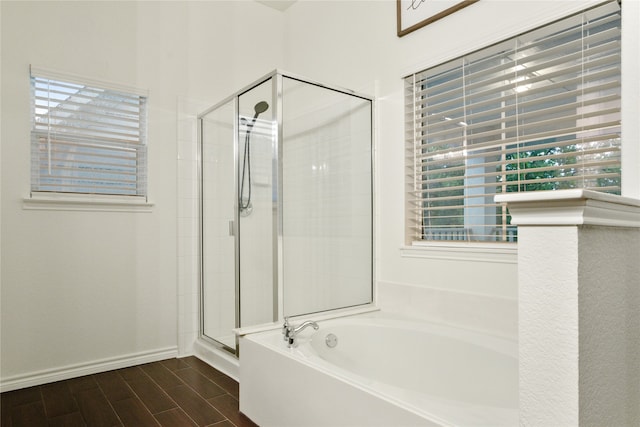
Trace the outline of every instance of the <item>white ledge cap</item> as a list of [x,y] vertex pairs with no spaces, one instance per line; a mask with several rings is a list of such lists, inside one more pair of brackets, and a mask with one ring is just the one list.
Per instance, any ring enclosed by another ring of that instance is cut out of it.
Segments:
[[498,203],[506,203],[512,218],[511,223],[515,225],[593,225],[623,227],[640,227],[640,200],[616,195],[581,189],[571,189],[569,190],[543,191],[524,193],[513,193],[496,195],[494,200]]

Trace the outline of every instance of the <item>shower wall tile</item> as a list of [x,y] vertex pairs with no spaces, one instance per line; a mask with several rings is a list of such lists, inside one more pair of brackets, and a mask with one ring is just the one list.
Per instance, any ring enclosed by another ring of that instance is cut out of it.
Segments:
[[197,257],[197,248],[194,244],[194,236],[190,235],[183,235],[178,237],[178,252],[184,257]]
[[[194,169],[195,163],[195,159],[178,159],[178,180],[186,180],[192,182],[196,182],[196,177]],[[179,144],[186,144],[191,145],[191,142],[184,143],[180,140]],[[183,194],[181,197],[185,197]]]
[[179,139],[182,143],[178,144],[178,159],[180,160],[193,161],[197,159],[197,142],[192,142],[191,140]]
[[440,323],[473,330],[517,340],[518,301],[514,298],[508,298],[415,285],[379,282],[377,288],[377,304],[384,310],[431,322]]
[[197,141],[197,126],[194,126],[190,116],[195,116],[195,114],[185,114],[182,118],[178,123],[178,140],[183,141]]
[[185,179],[183,178],[178,180],[178,191],[182,194],[185,199],[197,199],[198,190],[197,186],[197,182],[196,182],[191,179]]
[[182,332],[179,337],[178,341],[179,345],[180,354],[184,356],[189,355],[194,355],[194,344],[198,337],[198,332]]
[[283,148],[284,176],[283,188],[284,194],[283,207],[286,220],[283,232],[284,256],[296,261],[284,264],[285,309],[306,307],[306,311],[322,310],[331,307],[361,304],[369,299],[371,284],[371,253],[370,240],[372,229],[370,214],[371,204],[370,174],[371,162],[362,158],[370,158],[370,132],[356,131],[369,121],[369,115],[359,113],[369,111],[364,108],[359,109],[348,101],[343,103],[329,102],[326,106],[318,105],[311,111],[291,111],[285,118],[285,138],[287,142]]
[[178,217],[178,235],[181,236],[193,237],[197,237],[198,233],[198,223],[195,218],[185,217]]
[[181,198],[179,202],[178,209],[178,218],[197,218],[198,206],[198,200],[194,198]]

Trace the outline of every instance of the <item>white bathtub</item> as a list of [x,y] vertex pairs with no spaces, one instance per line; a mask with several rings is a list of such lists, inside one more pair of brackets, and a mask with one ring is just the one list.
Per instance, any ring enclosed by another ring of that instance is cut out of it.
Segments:
[[[247,335],[240,340],[240,410],[262,427],[281,426],[517,426],[518,376],[517,343],[452,327],[402,319],[378,312],[370,314],[318,322],[321,328],[315,333],[310,327],[300,335],[298,348],[288,349],[279,330]],[[325,343],[328,333],[337,336],[337,345],[332,349]]]

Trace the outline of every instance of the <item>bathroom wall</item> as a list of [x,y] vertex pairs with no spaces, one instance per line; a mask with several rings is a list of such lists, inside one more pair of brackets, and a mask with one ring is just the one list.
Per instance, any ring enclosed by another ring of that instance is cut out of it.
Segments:
[[[21,2],[1,1],[2,93],[1,274],[1,378],[3,390],[177,354],[178,344],[183,348],[196,337],[197,325],[197,278],[194,274],[195,184],[195,117],[200,107],[211,105],[254,78],[271,70],[281,59],[282,14],[255,2]],[[29,196],[29,130],[29,63],[95,79],[149,90],[149,197],[151,212],[28,210],[23,208],[23,199]]]
[[338,85],[377,96],[377,148],[377,257],[378,304],[386,308],[413,314],[428,319],[486,330],[502,335],[515,337],[517,333],[517,269],[515,248],[480,252],[472,250],[443,248],[430,250],[406,249],[404,239],[404,125],[403,76],[543,24],[597,2],[589,1],[507,1],[484,0],[401,38],[396,37],[396,1],[348,1],[332,2],[300,0],[286,11],[285,50],[286,68],[319,81]]

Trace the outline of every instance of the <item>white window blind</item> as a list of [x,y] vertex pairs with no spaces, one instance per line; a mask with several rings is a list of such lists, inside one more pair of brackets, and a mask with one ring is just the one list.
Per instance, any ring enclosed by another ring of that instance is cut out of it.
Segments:
[[517,232],[505,207],[494,202],[494,196],[498,193],[583,188],[620,194],[620,62],[621,11],[616,0],[410,76],[405,79],[407,164],[409,169],[407,185],[407,241],[449,240],[513,242],[517,240]]
[[72,78],[41,76],[32,69],[31,74],[32,125],[31,140],[31,192],[75,193],[147,197],[146,97],[139,94],[80,83],[78,79]]

